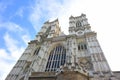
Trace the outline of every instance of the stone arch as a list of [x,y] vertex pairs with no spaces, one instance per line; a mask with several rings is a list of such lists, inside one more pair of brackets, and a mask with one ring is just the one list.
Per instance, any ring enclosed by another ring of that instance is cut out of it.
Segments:
[[65,64],[66,60],[66,49],[62,43],[56,43],[52,45],[52,49],[51,46],[48,53],[49,54],[47,62],[45,71],[56,71],[61,67],[59,66],[63,66]]
[[51,50],[52,50],[57,46],[61,45],[62,46],[66,49],[66,45],[62,42],[54,42],[56,43],[52,43],[48,50],[47,54],[49,55]]
[[81,27],[82,25],[80,21],[78,20],[76,23],[76,27]]

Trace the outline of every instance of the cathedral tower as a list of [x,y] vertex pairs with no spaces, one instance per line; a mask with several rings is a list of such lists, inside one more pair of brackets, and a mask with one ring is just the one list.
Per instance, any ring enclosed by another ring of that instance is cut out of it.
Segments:
[[92,31],[91,28],[90,24],[88,22],[85,14],[81,14],[80,16],[75,17],[71,16],[69,19],[69,35],[64,35],[66,34],[62,33],[60,28],[58,19],[55,20],[51,22],[48,21],[44,23],[41,29],[36,36],[35,40],[31,40],[28,44],[28,46],[11,71],[6,78],[6,80],[119,80],[117,76],[111,70],[108,64],[103,52],[97,39],[97,35],[96,32]]

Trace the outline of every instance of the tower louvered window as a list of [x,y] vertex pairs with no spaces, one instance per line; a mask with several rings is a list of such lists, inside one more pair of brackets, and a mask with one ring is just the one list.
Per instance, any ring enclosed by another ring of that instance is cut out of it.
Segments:
[[39,46],[34,52],[34,55],[38,55],[40,48]]
[[76,27],[81,27],[82,25],[80,21],[77,21],[76,23]]
[[64,65],[64,64],[66,60],[66,49],[62,46],[58,46],[54,48],[50,53],[46,67],[46,70],[44,71],[56,71],[59,67],[60,69],[60,66]]
[[87,50],[87,45],[82,43],[83,44],[79,44],[78,46],[78,50]]

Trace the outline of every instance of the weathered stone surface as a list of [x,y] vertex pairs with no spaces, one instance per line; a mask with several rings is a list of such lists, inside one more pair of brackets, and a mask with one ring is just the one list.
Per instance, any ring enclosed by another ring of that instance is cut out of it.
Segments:
[[65,71],[67,72],[62,72],[58,75],[57,76],[57,80],[88,80],[88,76],[86,76],[78,72],[72,71]]
[[64,71],[66,72],[62,72],[56,75],[54,74],[56,73],[50,72],[37,72],[35,73],[36,72],[32,73],[32,74],[29,78],[29,80],[88,80],[89,77],[78,72],[74,71]]
[[55,72],[33,72],[29,78],[29,80],[56,80]]

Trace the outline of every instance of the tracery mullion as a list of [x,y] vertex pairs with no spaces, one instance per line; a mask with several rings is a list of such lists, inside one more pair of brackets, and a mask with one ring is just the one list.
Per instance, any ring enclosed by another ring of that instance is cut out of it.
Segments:
[[61,47],[60,49],[61,46],[60,45],[58,51],[57,55],[58,53],[57,64],[57,70],[59,68],[60,58],[61,54],[60,56]]
[[65,61],[65,58],[66,54],[65,53],[65,49],[63,49],[62,58],[62,64],[60,65],[64,65]]
[[50,71],[52,71],[53,61],[56,48],[55,46],[55,50],[54,48],[53,53],[51,53],[52,56],[50,64],[51,64],[50,69]]
[[57,59],[57,52],[56,55],[55,60],[55,64],[54,68],[56,69]]
[[64,65],[65,61],[65,55],[66,57],[65,53],[65,49],[64,48],[63,57],[63,64],[61,65]]
[[60,61],[59,59],[60,63],[59,61],[59,68],[61,64],[62,59],[61,61],[62,57],[62,55],[63,49],[61,45],[60,50]]
[[50,59],[52,55],[50,53],[49,59],[48,57],[48,62],[46,67],[46,71],[50,70],[49,69],[50,63]]
[[58,46],[54,48],[50,53],[46,67],[46,70],[44,71],[55,71],[62,65],[64,65],[66,58],[66,51],[63,46]]
[[57,67],[57,59],[59,50],[59,46],[58,45],[57,49],[55,61],[55,67],[54,67],[56,71]]
[[58,60],[59,54],[57,52],[56,63],[56,68],[57,70]]
[[58,49],[58,47],[56,47],[56,48],[53,60],[53,68],[52,66],[53,70],[54,72],[55,70],[56,60],[56,56]]
[[63,49],[61,56],[61,65],[63,65],[63,61],[64,51]]
[[56,63],[55,64],[55,68],[54,66],[55,70],[57,69],[58,59],[59,48],[60,47],[57,47],[58,49],[57,49],[55,61]]
[[66,49],[64,54],[65,54],[64,60],[65,58],[64,62],[65,64],[66,60]]
[[46,70],[44,71],[49,71],[50,65],[50,61],[51,55],[50,53],[48,60],[46,67]]
[[59,68],[59,64],[60,60],[59,61],[60,57],[60,53],[58,53],[58,57],[57,62],[58,60],[57,64],[57,68]]
[[52,54],[51,56],[52,51],[51,51],[48,61],[47,65],[48,63],[47,71],[50,71],[51,62]]
[[54,57],[53,62],[54,62],[53,66],[53,70],[55,70],[55,66],[56,62],[55,60],[58,48],[57,46],[55,50]]

